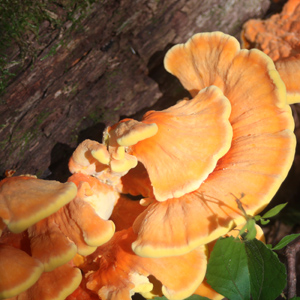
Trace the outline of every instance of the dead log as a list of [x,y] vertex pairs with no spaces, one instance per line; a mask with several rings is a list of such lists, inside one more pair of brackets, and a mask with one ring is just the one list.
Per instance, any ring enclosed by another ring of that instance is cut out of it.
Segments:
[[168,106],[186,95],[179,83],[163,69],[163,58],[166,51],[171,45],[185,41],[195,33],[219,30],[238,37],[242,25],[247,19],[260,17],[267,11],[269,0],[238,1],[200,0],[103,0],[95,3],[81,22],[80,28],[71,32],[66,29],[72,24],[66,23],[62,29],[52,31],[50,22],[45,22],[41,32],[44,43],[40,47],[36,59],[29,62],[17,75],[7,88],[0,102],[0,173],[4,173],[6,169],[16,169],[18,174],[31,173],[43,178],[52,172],[53,177],[59,168],[66,169],[68,159],[77,144],[87,137],[101,141],[103,128],[118,121],[121,117],[133,115],[138,116],[150,108],[160,109]]

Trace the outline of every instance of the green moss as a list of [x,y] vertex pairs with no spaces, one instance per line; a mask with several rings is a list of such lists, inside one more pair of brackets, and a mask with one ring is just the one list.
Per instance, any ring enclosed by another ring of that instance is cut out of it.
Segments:
[[[40,37],[39,35],[40,27],[45,20],[49,21],[53,30],[61,29],[64,23],[68,21],[72,22],[71,26],[64,34],[64,38],[56,45],[51,48],[47,55],[42,58],[42,60],[50,56],[55,55],[58,47],[62,42],[66,36],[71,36],[71,32],[78,30],[82,30],[81,21],[88,15],[90,6],[97,0],[38,0],[34,1],[28,0],[1,0],[0,3],[0,67],[0,94],[4,92],[9,81],[15,76],[15,72],[10,72],[11,68],[17,64],[22,69],[26,58],[31,58],[31,62],[35,60],[40,49],[36,49],[32,46],[35,42],[39,43]],[[9,61],[7,54],[11,52],[10,46],[19,46],[19,55],[14,62]]]
[[73,129],[72,130],[70,137],[70,142],[72,143],[76,143],[78,139],[78,135],[79,129],[81,125],[81,124],[86,118],[87,117],[82,117],[81,119],[77,121]]
[[88,116],[88,119],[92,120],[92,122],[96,124],[97,123],[103,122],[102,121],[103,115],[102,110],[95,109],[95,110],[91,112]]

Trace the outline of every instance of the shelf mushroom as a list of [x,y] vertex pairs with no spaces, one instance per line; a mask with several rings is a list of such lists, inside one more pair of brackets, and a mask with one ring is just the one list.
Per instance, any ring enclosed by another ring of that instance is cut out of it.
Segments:
[[155,295],[160,295],[164,294],[168,299],[178,300],[183,299],[191,295],[203,279],[206,271],[206,250],[205,246],[201,246],[187,254],[179,257],[157,258],[143,258],[136,255],[132,252],[131,244],[135,237],[131,227],[129,229],[116,232],[113,238],[106,244],[100,247],[92,254],[86,258],[83,264],[79,266],[85,275],[86,286],[88,290],[92,291],[103,300],[113,299],[118,300],[130,300],[132,295],[138,292],[147,298],[151,298]]
[[42,273],[37,282],[29,288],[16,296],[8,299],[11,300],[30,300],[34,299],[53,300],[65,300],[67,296],[71,294],[79,285],[81,281],[82,277],[80,270],[68,264],[64,264],[66,265],[61,266],[50,272],[46,272]]
[[0,183],[0,217],[4,224],[6,224],[9,230],[15,233],[21,232],[40,220],[49,216],[71,201],[76,195],[77,189],[74,183],[62,183],[55,181],[42,180],[31,176],[20,176],[3,179]]
[[113,236],[115,229],[113,222],[108,220],[112,212],[115,203],[119,195],[112,188],[102,183],[94,177],[79,173],[81,174],[75,174],[68,179],[68,182],[73,183],[77,186],[78,192],[74,199],[54,214],[28,228],[28,235],[32,256],[43,263],[46,272],[51,271],[67,263],[73,259],[77,253],[81,255],[88,255],[95,251],[97,247],[107,242]]
[[[112,221],[108,220],[119,195],[113,188],[93,177],[80,173],[70,177],[67,183],[49,182],[30,177],[5,180],[1,185],[2,217],[7,226],[3,231],[0,242],[5,247],[13,248],[12,253],[17,252],[16,256],[28,264],[28,271],[24,274],[22,280],[13,285],[0,286],[0,297],[14,296],[18,299],[64,299],[77,288],[81,280],[81,272],[71,263],[76,254],[87,255],[95,251],[96,247],[105,243],[113,236],[115,227]],[[14,277],[15,269],[10,268],[4,272],[0,272],[0,281],[4,283]],[[2,251],[0,262],[1,269],[12,258],[8,250]],[[31,213],[24,222],[21,218],[29,207],[36,214],[31,218]],[[50,285],[46,292],[44,284]],[[19,205],[15,204],[19,198]],[[10,229],[16,233],[10,233]],[[30,198],[34,199],[31,203]]]
[[290,104],[300,102],[300,74],[300,45],[300,0],[289,0],[284,6],[282,12],[274,15],[266,20],[248,20],[243,26],[241,37],[243,43],[242,46],[247,49],[256,48],[261,50],[272,58],[279,73],[287,88],[287,99]]
[[0,242],[0,299],[4,299],[12,297],[26,290],[34,284],[35,284],[42,274],[44,270],[43,266],[41,262],[33,258],[25,252]]
[[249,215],[255,215],[266,207],[287,175],[294,157],[296,141],[293,131],[294,123],[290,107],[286,101],[286,89],[271,59],[259,50],[241,50],[238,42],[235,38],[219,32],[195,34],[186,44],[177,45],[170,49],[165,58],[165,66],[168,71],[177,77],[194,98],[189,101],[182,101],[163,112],[148,112],[140,122],[146,124],[156,124],[158,128],[157,134],[126,147],[127,153],[135,156],[147,171],[153,190],[154,197],[145,198],[142,203],[149,206],[137,218],[132,226],[137,237],[132,246],[135,253],[144,257],[156,257],[182,255],[225,234],[233,227],[243,222],[245,218],[239,207],[238,201]]
[[[210,172],[214,169],[219,158],[221,157],[229,150],[232,138],[232,129],[228,119],[231,111],[229,100],[224,96],[219,88],[212,86],[203,90],[192,100],[183,100],[174,106],[160,112],[151,111],[146,114],[138,126],[151,126],[155,125],[157,133],[140,141],[127,143],[127,152],[134,156],[143,164],[146,169],[150,179],[155,199],[159,201],[164,201],[170,198],[179,197],[198,188],[201,183],[205,180]],[[121,121],[115,128],[116,131],[125,123]],[[125,140],[126,136],[120,135],[119,140]]]

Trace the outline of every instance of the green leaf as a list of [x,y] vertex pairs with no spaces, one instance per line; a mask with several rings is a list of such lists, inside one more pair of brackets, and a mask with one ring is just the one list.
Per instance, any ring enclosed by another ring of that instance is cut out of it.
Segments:
[[262,225],[265,225],[269,223],[271,221],[269,220],[265,220],[262,218],[261,217],[260,221]]
[[235,238],[238,240],[241,236],[244,239],[248,239],[250,240],[254,238],[255,238],[257,232],[255,226],[255,221],[252,217],[251,219],[248,219],[246,223],[239,232],[239,235]]
[[278,244],[271,249],[274,250],[279,250],[283,248],[288,244],[294,240],[298,237],[300,236],[300,234],[292,234],[287,236],[286,236],[282,238]]
[[262,218],[261,217],[260,215],[256,215],[255,217],[254,215],[254,220],[257,221],[258,221]]
[[240,229],[239,233],[236,238],[238,241],[240,238],[240,236],[245,236],[246,234],[248,224],[247,223]]
[[263,219],[270,218],[278,214],[287,204],[288,203],[286,203],[278,205],[271,209],[262,216]]
[[250,275],[251,289],[251,293],[253,300],[273,300],[280,295],[286,284],[286,273],[285,266],[279,260],[276,254],[271,250],[262,242],[256,239],[245,242],[247,256]]
[[232,237],[218,239],[210,256],[206,277],[208,282],[214,290],[231,300],[250,300],[250,277],[248,269],[248,263],[245,248],[245,243],[243,243],[239,240],[237,240]]
[[255,220],[253,219],[251,219],[247,221],[247,229],[248,231],[246,237],[247,240],[251,240],[255,238],[256,236],[257,231],[255,227]]
[[289,300],[300,300],[300,297],[294,297]]

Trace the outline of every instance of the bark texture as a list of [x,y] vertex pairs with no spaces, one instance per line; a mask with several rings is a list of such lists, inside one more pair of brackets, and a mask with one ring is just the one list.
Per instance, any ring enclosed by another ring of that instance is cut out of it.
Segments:
[[[114,123],[124,116],[140,117],[148,108],[162,109],[172,104],[187,94],[176,80],[163,69],[163,58],[165,53],[172,45],[184,42],[195,33],[219,30],[238,37],[242,25],[246,20],[263,16],[269,7],[269,0],[200,0],[104,0],[96,3],[92,6],[78,29],[70,34],[66,34],[62,31],[52,30],[46,21],[41,29],[43,41],[36,59],[28,64],[9,85],[0,102],[0,173],[4,173],[6,169],[15,169],[18,174],[31,173],[40,177],[55,176],[57,171],[67,169],[67,160],[78,143],[87,138],[101,141],[103,128]],[[66,30],[71,24],[65,24]]]

